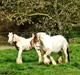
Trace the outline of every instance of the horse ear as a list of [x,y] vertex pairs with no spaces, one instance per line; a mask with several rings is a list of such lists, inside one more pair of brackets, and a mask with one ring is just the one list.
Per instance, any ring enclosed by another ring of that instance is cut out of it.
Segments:
[[34,35],[36,34],[32,33],[32,37],[36,36]]
[[9,32],[10,35],[10,33],[13,34],[13,32]]
[[36,43],[38,39],[36,34],[31,35],[33,36],[33,42]]

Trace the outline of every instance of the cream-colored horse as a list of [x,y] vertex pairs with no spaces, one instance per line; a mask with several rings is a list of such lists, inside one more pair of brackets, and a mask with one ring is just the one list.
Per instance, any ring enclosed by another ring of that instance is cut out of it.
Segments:
[[9,40],[8,38],[8,43],[13,44],[15,45],[19,52],[18,51],[18,56],[16,60],[17,63],[20,64],[22,63],[22,52],[25,50],[31,50],[32,48],[31,44],[30,43],[31,39],[32,41],[32,37],[27,39],[24,38],[12,33],[13,32],[9,32],[8,36]]
[[[52,52],[56,52],[56,53],[60,52],[61,50],[63,50],[65,56],[65,63],[68,63],[68,60],[69,60],[69,53],[68,53],[68,43],[67,40],[62,35],[50,36],[43,32],[41,32],[34,35],[33,39],[32,39],[32,44],[33,44],[33,46],[38,49],[38,51],[43,51],[44,52],[43,56],[40,55],[39,57],[42,58],[43,57],[43,61],[45,64],[49,64],[51,59],[52,64],[56,65],[56,61],[51,57],[51,54]],[[59,58],[58,60],[60,64],[62,62],[62,59],[61,56]],[[40,54],[42,53],[40,52]],[[48,57],[50,57],[48,58]],[[41,56],[41,57],[40,56]],[[50,58],[50,59],[49,59]],[[42,60],[42,59],[41,59]]]

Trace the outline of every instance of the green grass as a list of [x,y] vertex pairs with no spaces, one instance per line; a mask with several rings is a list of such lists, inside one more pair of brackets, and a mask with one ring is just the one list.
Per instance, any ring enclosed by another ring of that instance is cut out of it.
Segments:
[[70,63],[66,64],[59,64],[55,66],[51,64],[47,65],[41,64],[38,63],[38,59],[36,51],[34,50],[23,52],[23,64],[16,64],[17,51],[15,50],[8,50],[0,51],[0,75],[80,75],[80,44],[71,44],[70,47],[71,52],[70,55]]

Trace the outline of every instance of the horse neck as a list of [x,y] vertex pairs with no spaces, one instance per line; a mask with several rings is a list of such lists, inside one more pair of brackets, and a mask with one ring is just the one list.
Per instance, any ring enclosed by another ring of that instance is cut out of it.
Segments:
[[15,33],[13,38],[15,39],[12,41],[17,42],[20,40],[20,37],[17,35]]
[[40,38],[42,41],[47,40],[51,38],[49,35],[44,35],[46,36],[41,36],[41,38]]
[[51,37],[52,36],[46,35],[41,38],[40,39],[41,42],[43,46],[47,43],[51,42]]

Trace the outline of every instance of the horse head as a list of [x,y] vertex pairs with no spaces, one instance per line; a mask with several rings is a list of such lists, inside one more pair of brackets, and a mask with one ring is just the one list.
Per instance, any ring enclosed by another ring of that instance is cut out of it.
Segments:
[[32,46],[33,47],[36,49],[40,49],[40,45],[41,47],[39,37],[38,38],[37,34],[32,34],[32,39],[30,43]]
[[13,42],[13,38],[14,34],[11,32],[9,32],[8,37],[8,43],[12,44]]

